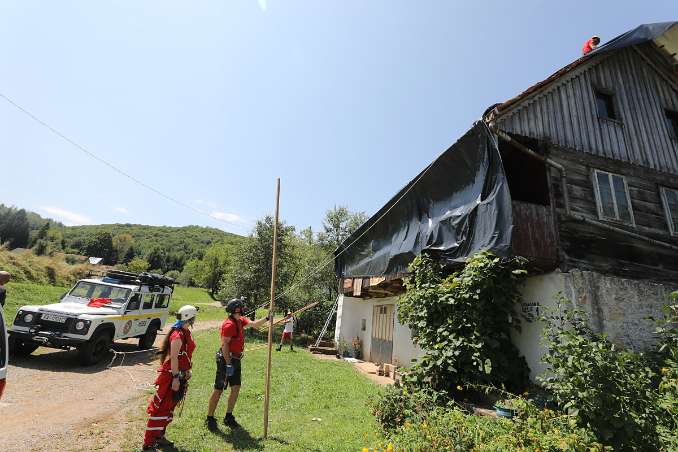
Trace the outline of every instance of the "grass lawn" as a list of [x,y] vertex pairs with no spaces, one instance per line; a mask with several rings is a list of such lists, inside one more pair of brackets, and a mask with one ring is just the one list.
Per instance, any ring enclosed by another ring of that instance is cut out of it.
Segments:
[[17,311],[21,306],[28,305],[40,305],[58,302],[61,296],[71,288],[43,284],[16,282],[10,282],[5,286],[7,290],[7,296],[6,303],[4,307],[5,317],[5,324],[10,325],[13,321]]
[[[247,353],[243,363],[243,385],[234,414],[244,429],[232,432],[220,422],[225,413],[226,391],[216,413],[220,423],[220,433],[210,433],[204,426],[208,399],[213,389],[215,366],[214,355],[219,343],[217,330],[196,333],[198,347],[193,358],[194,363],[193,376],[181,418],[175,411],[175,419],[168,429],[167,437],[174,442],[178,451],[268,450],[273,451],[357,451],[378,441],[376,434],[377,425],[366,404],[367,400],[379,391],[378,387],[343,361],[319,360],[305,350],[274,352],[272,364],[269,439],[263,440],[264,375],[267,352],[265,347]],[[144,428],[137,422],[139,430],[127,432],[126,450],[138,449]],[[249,339],[245,350],[257,347],[260,343]]]
[[181,306],[189,304],[199,307],[198,321],[224,319],[225,315],[225,311],[223,307],[218,307],[212,306],[217,302],[211,298],[208,290],[201,288],[196,288],[179,286],[175,286],[174,291],[170,305],[170,312],[176,312]]

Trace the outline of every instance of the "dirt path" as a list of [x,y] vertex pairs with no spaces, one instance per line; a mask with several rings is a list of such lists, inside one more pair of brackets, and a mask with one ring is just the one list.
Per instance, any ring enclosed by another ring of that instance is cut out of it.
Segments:
[[[41,348],[32,356],[25,358],[17,358],[9,365],[7,386],[0,407],[0,451],[101,450],[120,450],[121,434],[125,431],[130,415],[138,411],[140,397],[146,392],[152,392],[157,366],[153,353],[145,353],[117,356],[113,366],[108,368],[109,361],[90,367],[83,367],[78,363],[76,351],[53,350]],[[114,347],[115,351],[124,352],[137,351],[136,339],[118,342]],[[218,327],[221,321],[205,321],[197,323],[194,332]],[[155,346],[160,344],[165,335],[159,335]]]

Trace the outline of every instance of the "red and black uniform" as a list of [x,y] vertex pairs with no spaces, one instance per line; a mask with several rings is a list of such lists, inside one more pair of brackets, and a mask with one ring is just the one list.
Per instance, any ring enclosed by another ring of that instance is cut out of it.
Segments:
[[594,43],[594,39],[590,37],[590,39],[586,41],[582,49],[583,56],[584,55],[585,55],[596,49],[597,45],[597,44]]
[[[159,374],[155,382],[157,389],[155,394],[150,401],[146,412],[150,415],[145,434],[144,446],[151,446],[164,434],[167,426],[173,420],[173,410],[180,401],[182,397],[176,397],[174,392],[171,388],[172,382],[171,359],[168,357],[162,364],[159,370]],[[171,330],[170,337],[170,344],[179,339],[182,343],[178,358],[179,370],[185,372],[191,369],[192,365],[191,361],[192,355],[196,345],[190,332],[182,328]],[[179,391],[185,390],[185,381],[182,381]]]
[[238,321],[229,316],[222,324],[220,333],[222,337],[230,337],[231,339],[228,345],[231,359],[231,364],[234,368],[234,374],[227,378],[225,368],[226,362],[222,354],[221,348],[217,353],[216,358],[216,372],[214,388],[218,390],[223,390],[228,383],[232,386],[241,386],[241,359],[244,348],[244,343],[245,339],[244,332],[244,327],[252,321],[246,317],[241,317]]

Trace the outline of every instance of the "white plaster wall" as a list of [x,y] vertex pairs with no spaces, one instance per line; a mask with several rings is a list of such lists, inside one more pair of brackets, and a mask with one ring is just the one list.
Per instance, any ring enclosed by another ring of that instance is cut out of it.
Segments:
[[[353,338],[359,337],[362,344],[362,355],[364,360],[370,360],[373,311],[375,306],[390,304],[395,306],[393,334],[393,353],[392,358],[394,363],[401,366],[408,366],[412,364],[412,360],[422,355],[421,349],[412,342],[410,329],[397,321],[397,297],[365,299],[346,297],[340,295],[337,317],[337,323],[335,329],[335,342],[342,338],[350,344]],[[362,319],[365,319],[366,326],[365,331],[361,331]]]
[[[371,342],[372,305],[369,301],[359,298],[346,297],[340,294],[337,315],[337,320],[335,328],[335,342],[338,343],[341,338],[349,344],[351,344],[354,338],[359,337],[362,344],[362,356],[365,358],[369,357],[369,353]],[[366,327],[365,331],[361,331],[362,319],[365,319]]]
[[423,350],[417,345],[413,343],[410,328],[399,323],[396,311],[394,326],[393,363],[399,366],[409,367],[413,364],[413,360],[417,359],[423,355]]
[[[521,324],[521,332],[512,331],[511,336],[514,343],[520,352],[525,358],[530,369],[530,379],[535,382],[535,377],[541,374],[547,367],[540,361],[546,350],[541,340],[541,333],[544,323],[536,319],[530,321],[530,312],[538,316],[545,307],[551,307],[555,305],[555,298],[558,292],[565,292],[565,275],[559,271],[551,273],[528,278],[522,288],[523,302],[515,308],[520,316]],[[537,305],[539,312],[532,307]]]

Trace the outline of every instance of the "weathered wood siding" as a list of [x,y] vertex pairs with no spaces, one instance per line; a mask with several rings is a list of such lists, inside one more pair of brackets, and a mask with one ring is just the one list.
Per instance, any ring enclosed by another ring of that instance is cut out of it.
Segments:
[[544,270],[554,269],[557,262],[557,237],[554,218],[551,207],[549,206],[513,201],[513,214],[512,251],[515,255],[526,257]]
[[[567,181],[571,212],[595,220],[605,222],[613,226],[678,246],[678,237],[671,235],[664,213],[660,195],[660,186],[678,187],[678,176],[668,174],[597,156],[551,146],[548,151],[550,157],[567,168]],[[558,227],[561,255],[561,265],[567,270],[574,268],[587,269],[634,278],[645,278],[663,281],[678,281],[678,252],[567,217],[564,213],[562,193],[558,171],[551,170],[549,180],[558,212]],[[617,222],[599,220],[591,173],[595,169],[621,174],[626,178],[636,226]]]
[[[609,55],[603,54],[569,73],[546,88],[517,104],[497,118],[496,123],[499,128],[505,131],[542,140],[597,156],[620,160],[667,173],[678,174],[678,141],[671,137],[665,119],[664,109],[678,110],[678,94],[676,77],[669,72],[651,67],[638,52],[654,52],[650,47],[621,49]],[[611,91],[614,95],[614,106],[620,121],[597,118],[594,88]]]

